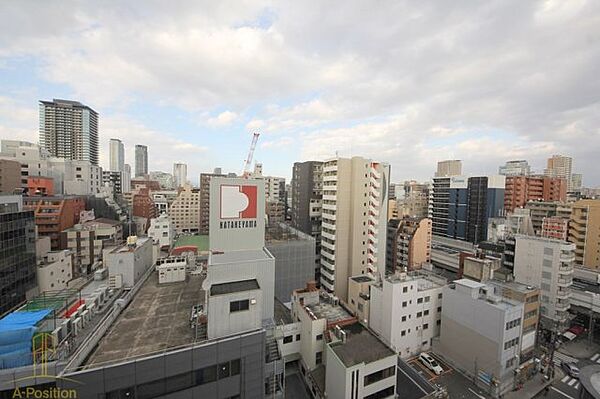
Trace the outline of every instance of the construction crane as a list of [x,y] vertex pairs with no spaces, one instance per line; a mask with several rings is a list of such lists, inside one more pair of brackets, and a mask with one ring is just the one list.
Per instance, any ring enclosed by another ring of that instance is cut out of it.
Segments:
[[242,173],[242,177],[244,178],[248,178],[250,173],[250,166],[252,162],[253,156],[260,133],[256,132],[253,135],[253,136],[248,154],[246,160],[244,161],[244,165]]

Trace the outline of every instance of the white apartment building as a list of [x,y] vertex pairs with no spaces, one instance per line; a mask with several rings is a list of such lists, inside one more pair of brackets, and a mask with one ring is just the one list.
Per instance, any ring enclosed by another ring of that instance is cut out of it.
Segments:
[[169,249],[172,247],[175,237],[175,230],[169,216],[165,214],[161,214],[158,218],[152,218],[150,221],[150,226],[147,233],[154,241],[154,242],[158,242],[160,249],[165,247]]
[[176,199],[171,204],[168,214],[171,220],[176,233],[198,233],[200,226],[200,190],[193,188],[187,183],[179,192]]
[[187,184],[187,164],[181,163],[174,163],[173,168],[173,178],[174,188],[176,189],[183,186]]
[[439,342],[435,342],[436,349],[444,358],[470,375],[477,375],[477,383],[482,384],[496,397],[514,387],[515,370],[519,365],[519,357],[521,350],[522,321],[524,309],[523,303],[497,295],[493,287],[467,279],[459,279],[443,288],[441,328]]
[[514,271],[515,281],[523,284],[532,285],[540,288],[540,310],[541,316],[559,323],[559,327],[566,327],[570,305],[572,278],[574,272],[575,250],[575,244],[549,238],[521,235],[515,235]]
[[104,267],[109,270],[109,276],[116,276],[121,275],[123,286],[128,287],[133,287],[146,271],[150,267],[153,265],[153,248],[152,239],[145,237],[128,237],[128,244],[122,246],[105,249],[103,252]]
[[101,188],[103,179],[102,172],[102,168],[87,161],[68,160],[57,158],[50,158],[50,165],[55,176],[57,172],[63,176],[63,193],[67,195],[94,195],[99,193]]
[[51,251],[45,254],[42,259],[38,262],[38,266],[36,271],[38,287],[40,293],[51,291],[59,291],[68,287],[68,283],[73,277],[73,255],[71,251],[67,250],[61,250],[59,251]]
[[285,178],[269,176],[264,176],[265,186],[265,198],[267,202],[271,202],[280,201],[284,190],[285,190]]
[[369,326],[403,358],[416,355],[431,348],[434,337],[439,336],[442,310],[442,291],[447,282],[441,277],[418,272],[399,273],[384,279],[381,283],[371,285],[369,320]]
[[389,165],[360,157],[336,158],[326,161],[323,165],[322,237],[321,244],[321,286],[329,292],[333,292],[346,303],[348,295],[348,278],[355,275],[366,274],[373,276],[385,270],[388,189],[390,169]]
[[155,204],[159,215],[164,213],[168,214],[170,209],[171,205],[178,196],[178,192],[174,190],[163,190],[159,191],[153,191],[150,193]]
[[117,139],[111,138],[109,142],[109,171],[116,171],[120,172],[124,171],[124,162],[125,158],[124,151],[124,146],[121,140]]

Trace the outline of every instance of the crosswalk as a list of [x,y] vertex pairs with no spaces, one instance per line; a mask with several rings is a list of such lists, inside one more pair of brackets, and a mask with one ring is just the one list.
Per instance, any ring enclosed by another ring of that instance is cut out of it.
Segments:
[[575,378],[573,378],[567,375],[561,379],[561,382],[577,390],[580,386],[580,382]]
[[[554,353],[553,360],[556,365],[560,365],[561,362],[572,363],[577,363],[578,361],[579,360],[575,358],[567,355],[563,353],[556,351]],[[600,353],[599,356],[600,358]]]
[[599,364],[600,364],[600,353],[597,353],[593,355],[590,359],[590,360]]

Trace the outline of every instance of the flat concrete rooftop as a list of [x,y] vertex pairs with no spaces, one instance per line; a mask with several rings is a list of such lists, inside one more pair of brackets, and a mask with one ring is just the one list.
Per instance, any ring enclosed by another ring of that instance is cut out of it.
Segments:
[[204,278],[198,275],[188,275],[186,282],[158,285],[158,274],[154,271],[143,285],[127,308],[122,312],[102,339],[87,361],[86,366],[97,365],[101,363],[120,361],[130,357],[134,357],[160,351],[169,348],[191,344],[195,337],[194,330],[190,326],[189,320],[192,306],[196,304],[204,303],[204,293],[202,289],[202,282]]
[[246,262],[254,260],[258,260],[273,259],[272,255],[267,251],[263,249],[259,249],[255,250],[242,250],[236,251],[214,252],[210,254],[209,261],[209,265],[227,264],[241,262]]
[[364,362],[366,364],[392,356],[397,355],[374,335],[359,323],[356,323],[342,328],[347,334],[347,338],[345,344],[340,341],[329,344],[332,349],[347,368]]
[[322,300],[319,303],[319,304],[307,306],[319,320],[323,318],[327,320],[327,323],[336,323],[344,320],[351,319],[353,316],[347,311],[339,305],[333,305]]

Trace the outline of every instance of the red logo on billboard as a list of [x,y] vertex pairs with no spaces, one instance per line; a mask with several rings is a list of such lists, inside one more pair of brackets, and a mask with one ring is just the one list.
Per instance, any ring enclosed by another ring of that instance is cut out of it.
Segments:
[[257,186],[253,185],[220,185],[220,219],[252,219],[257,217]]

